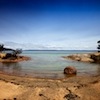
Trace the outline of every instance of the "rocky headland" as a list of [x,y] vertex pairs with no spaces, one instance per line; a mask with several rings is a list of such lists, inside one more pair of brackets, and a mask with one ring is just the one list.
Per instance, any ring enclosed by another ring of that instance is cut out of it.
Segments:
[[0,62],[6,62],[4,63],[8,62],[6,63],[10,62],[8,63],[12,62],[11,63],[13,62],[17,62],[26,60],[30,60],[31,58],[30,57],[22,56],[18,55],[22,53],[22,49],[15,49],[17,50],[13,49],[4,47],[4,44],[0,44]]
[[63,58],[68,59],[69,59],[77,61],[85,62],[94,63],[100,63],[100,53],[96,52],[95,53],[81,54],[75,54],[67,56],[63,56]]
[[26,61],[31,59],[31,58],[26,56],[22,56],[16,55],[18,56],[9,55],[1,56],[4,54],[0,54],[0,62],[6,62],[4,63],[9,62],[10,63],[15,62]]

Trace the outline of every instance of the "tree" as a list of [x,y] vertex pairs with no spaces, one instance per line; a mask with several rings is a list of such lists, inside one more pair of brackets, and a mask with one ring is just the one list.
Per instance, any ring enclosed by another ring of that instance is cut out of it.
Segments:
[[100,43],[100,39],[99,41],[96,42],[99,43]]
[[17,49],[13,51],[13,55],[21,54],[22,53],[22,49]]
[[4,47],[4,45],[2,44],[0,44],[0,51],[3,51]]
[[98,43],[98,45],[97,50],[98,48],[98,52],[100,52],[100,40],[96,42]]

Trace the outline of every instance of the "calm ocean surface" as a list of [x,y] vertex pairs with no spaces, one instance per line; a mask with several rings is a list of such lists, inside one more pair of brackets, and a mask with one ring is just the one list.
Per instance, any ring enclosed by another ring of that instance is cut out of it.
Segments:
[[72,54],[81,53],[89,53],[94,51],[84,51],[80,50],[82,51],[66,50],[58,50],[56,51],[22,51],[24,52],[20,55],[23,55],[31,57],[31,60],[27,61],[23,61],[18,63],[0,63],[0,71],[5,72],[9,74],[24,76],[24,75],[27,76],[35,77],[46,78],[55,78],[53,79],[59,78],[63,78],[68,77],[63,74],[64,67],[65,68],[67,66],[75,66],[78,72],[77,76],[78,75],[96,75],[100,74],[100,64],[93,64],[80,62],[69,60],[62,58],[62,56],[67,56]]

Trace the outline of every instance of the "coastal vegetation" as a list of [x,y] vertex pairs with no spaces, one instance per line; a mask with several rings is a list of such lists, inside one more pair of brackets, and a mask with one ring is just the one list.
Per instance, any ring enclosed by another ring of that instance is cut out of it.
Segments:
[[96,43],[98,43],[98,47],[97,48],[99,53],[100,51],[100,40]]
[[5,48],[3,44],[1,44],[0,47],[0,62],[17,62],[25,60],[29,60],[31,58],[28,57],[18,55],[22,53],[22,49],[16,49],[16,50],[9,48]]

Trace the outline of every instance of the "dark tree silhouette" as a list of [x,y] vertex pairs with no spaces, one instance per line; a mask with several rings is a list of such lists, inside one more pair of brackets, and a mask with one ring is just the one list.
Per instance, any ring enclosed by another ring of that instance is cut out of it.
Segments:
[[96,42],[98,43],[98,45],[97,50],[98,48],[98,52],[100,52],[100,40]]
[[4,47],[4,45],[2,44],[0,44],[0,51],[3,51]]
[[[20,56],[17,55],[22,53],[22,49],[16,49],[16,50],[9,48],[5,48],[3,44],[0,44],[0,57],[3,59],[10,59],[14,60]],[[2,53],[5,53],[5,56],[2,57],[2,55],[1,57]],[[8,51],[8,52],[7,53],[7,51]],[[10,51],[10,52],[9,53],[9,51]]]
[[16,49],[16,50],[9,48],[5,48],[3,44],[0,44],[0,52],[5,51],[12,51],[12,53],[15,57],[17,54],[21,54],[22,53],[22,49]]
[[22,49],[17,49],[13,51],[13,55],[21,54],[22,53]]
[[4,44],[0,44],[0,49],[1,53],[3,51],[16,51],[14,49],[6,48],[5,49]]
[[99,43],[100,43],[100,39],[99,41],[96,42]]

